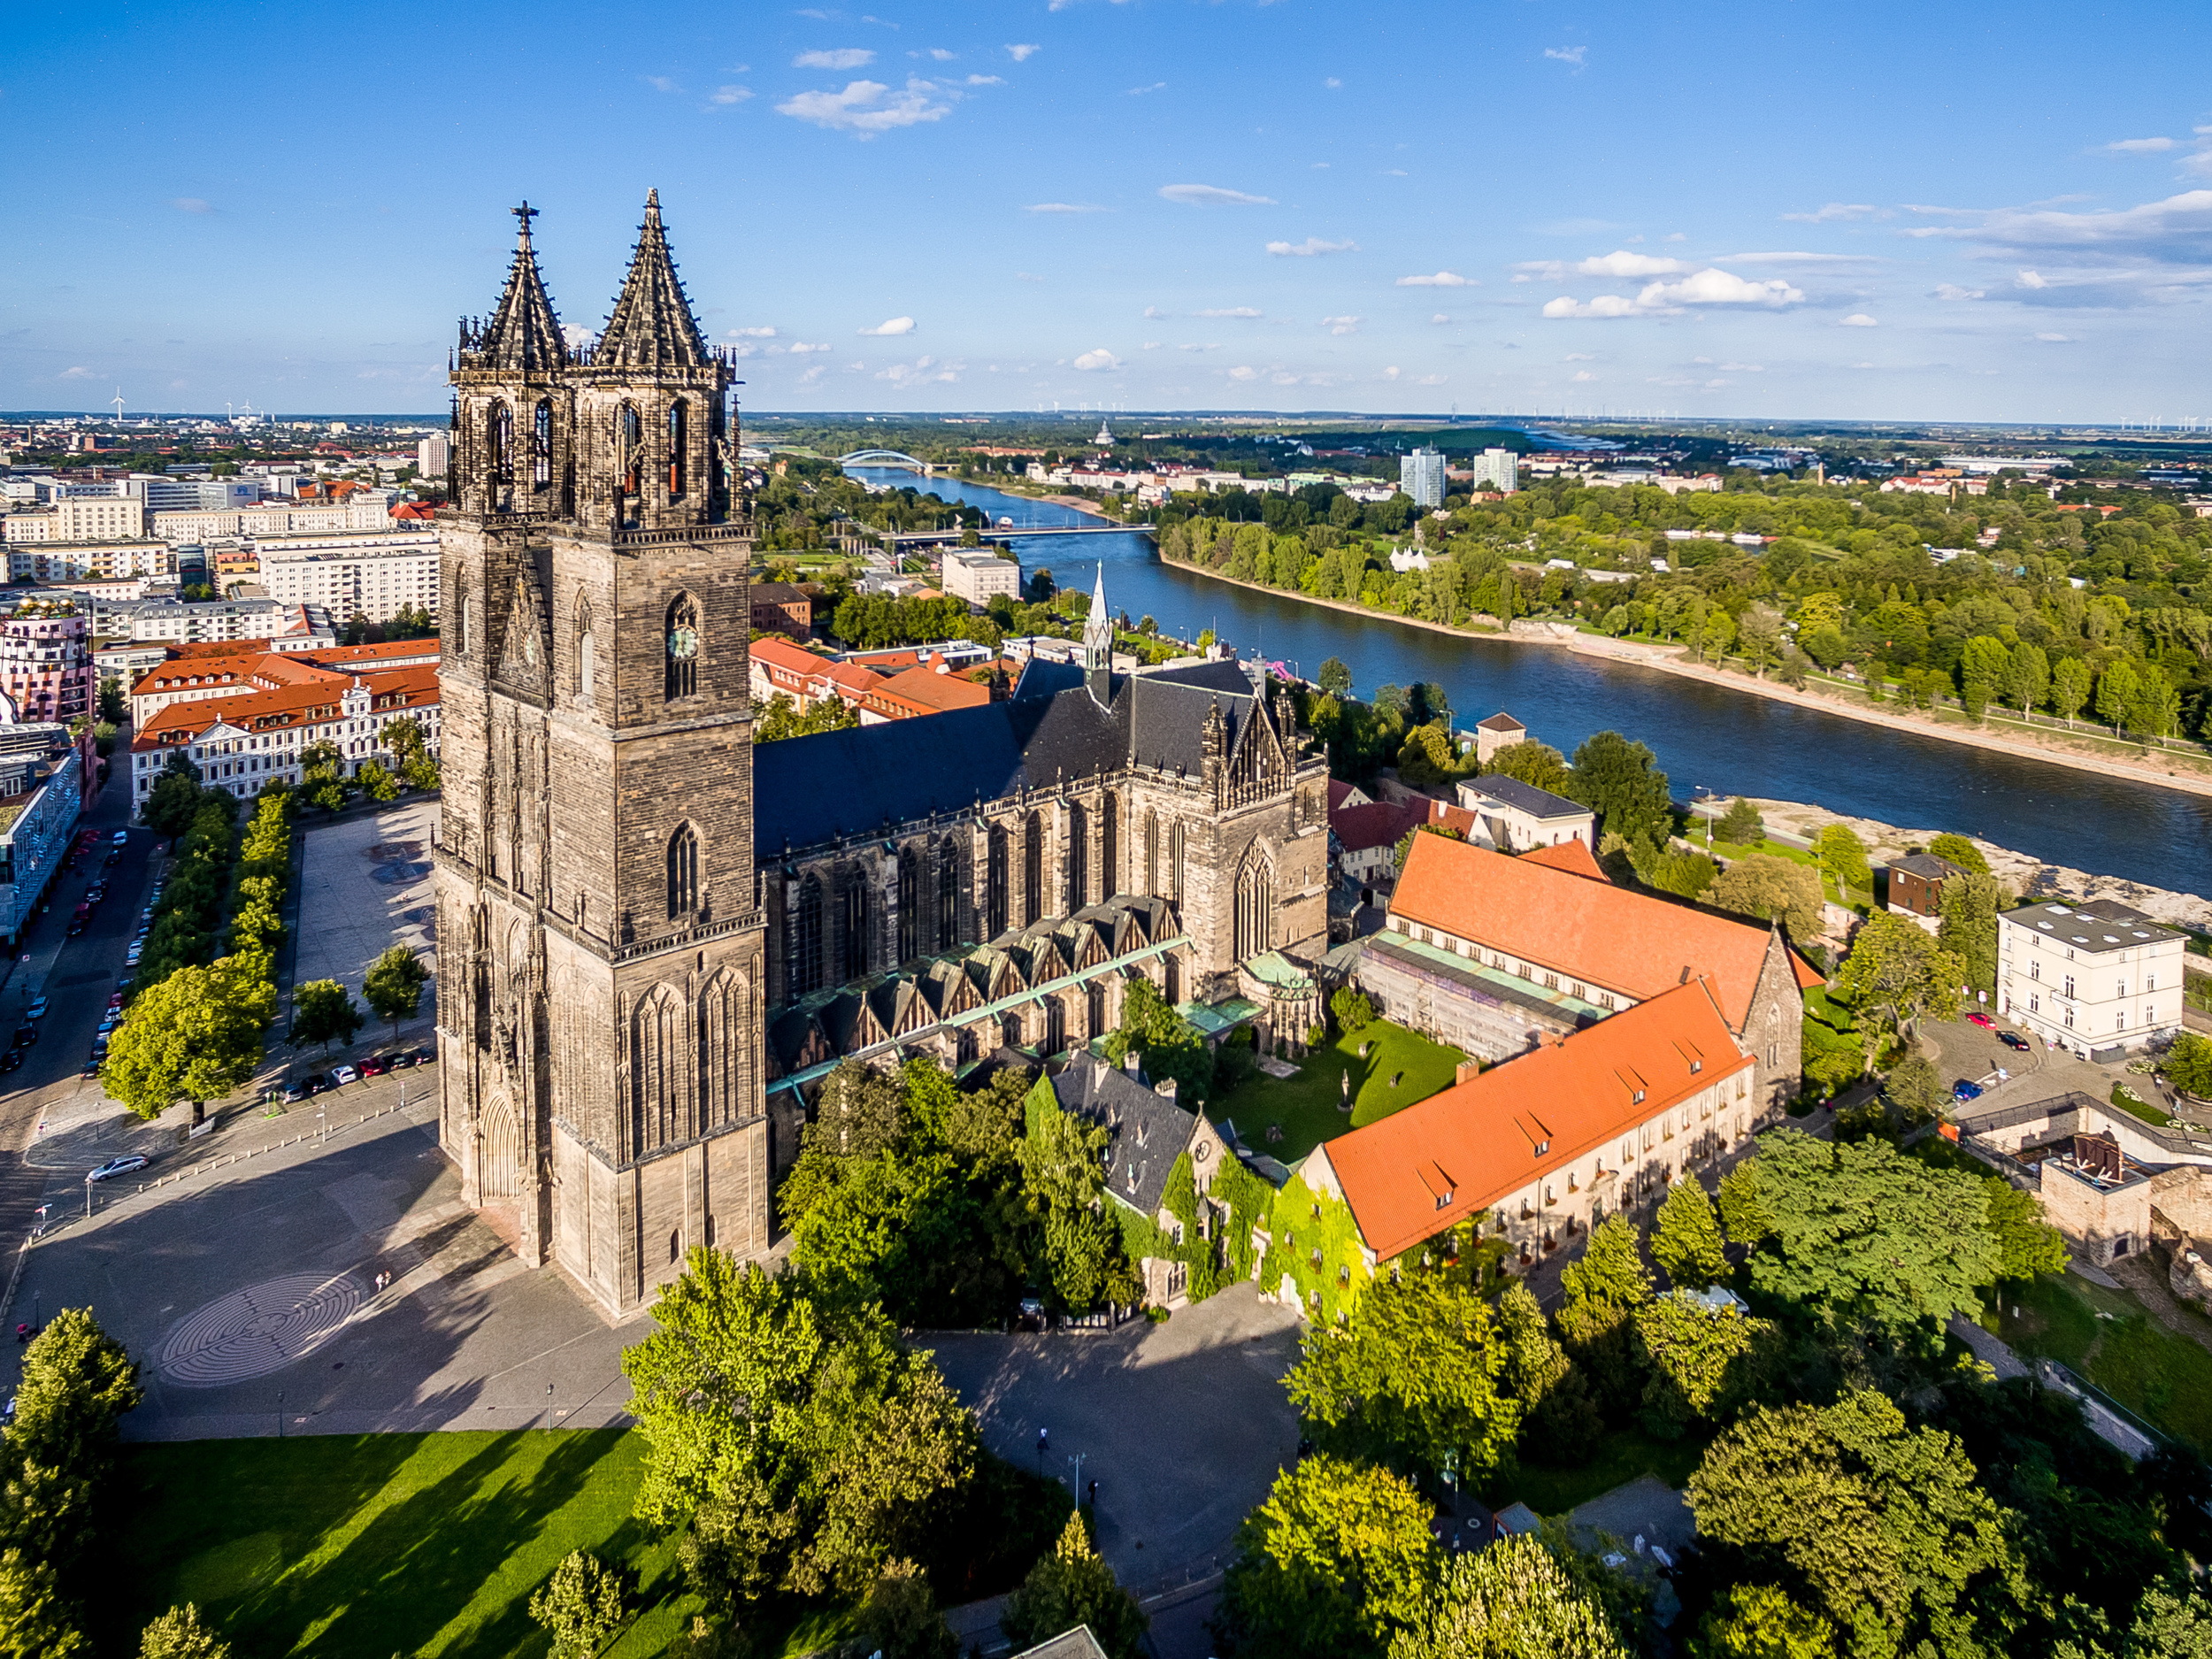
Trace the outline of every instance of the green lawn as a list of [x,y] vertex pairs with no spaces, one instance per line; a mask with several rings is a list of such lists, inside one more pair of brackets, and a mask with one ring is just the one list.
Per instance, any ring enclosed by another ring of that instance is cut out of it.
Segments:
[[1679,1490],[1699,1465],[1707,1442],[1701,1437],[1671,1441],[1655,1439],[1632,1427],[1609,1432],[1598,1443],[1592,1458],[1579,1468],[1564,1469],[1524,1462],[1511,1473],[1487,1485],[1484,1501],[1495,1509],[1517,1499],[1541,1516],[1561,1516],[1591,1499],[1647,1473]]
[[2156,1127],[2169,1127],[2175,1120],[2162,1107],[2147,1100],[2131,1087],[2123,1094],[2116,1087],[2109,1097],[2112,1106]]
[[2024,1285],[2002,1286],[1998,1308],[1984,1314],[1982,1323],[2024,1356],[2052,1358],[2062,1363],[2157,1428],[2212,1454],[2212,1351],[2152,1319],[2131,1296],[2096,1286],[2070,1272]]
[[[1261,1073],[1233,1092],[1209,1103],[1209,1115],[1216,1121],[1231,1118],[1247,1145],[1288,1164],[1302,1158],[1324,1141],[1390,1115],[1453,1084],[1463,1054],[1388,1021],[1378,1021],[1307,1055],[1294,1078],[1279,1080]],[[1344,1076],[1349,1075],[1353,1109],[1348,1116],[1340,1109]],[[1280,1142],[1267,1141],[1268,1126],[1279,1123],[1285,1133]],[[1375,1045],[1363,1059],[1357,1051],[1367,1043]]]

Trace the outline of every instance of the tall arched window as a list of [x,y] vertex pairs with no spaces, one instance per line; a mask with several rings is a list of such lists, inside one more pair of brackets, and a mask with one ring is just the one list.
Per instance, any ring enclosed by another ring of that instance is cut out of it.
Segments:
[[1271,872],[1256,851],[1248,856],[1237,879],[1234,905],[1234,956],[1239,962],[1272,949],[1273,904]]
[[869,883],[864,873],[855,872],[848,873],[841,897],[840,935],[840,979],[848,983],[864,978],[869,971],[872,920]]
[[595,643],[591,607],[588,601],[579,600],[575,618],[573,683],[575,694],[580,699],[590,700],[594,687]]
[[466,588],[457,582],[451,624],[453,648],[457,655],[465,655],[469,648],[469,602]]
[[1072,914],[1083,909],[1088,902],[1089,814],[1080,803],[1071,803],[1069,810],[1069,849],[1066,870],[1067,887],[1065,913]]
[[941,848],[937,877],[937,894],[936,948],[941,951],[951,950],[958,943],[958,855],[954,842],[949,839]]
[[667,848],[667,914],[670,920],[687,919],[699,909],[699,843],[695,831],[687,825],[680,827],[672,837]]
[[550,483],[552,473],[552,409],[549,400],[541,399],[535,406],[533,418],[532,447],[532,480],[534,487],[541,488]]
[[1179,905],[1183,902],[1185,888],[1186,835],[1185,825],[1179,821],[1171,828],[1170,838],[1171,848],[1170,891],[1168,896]]
[[1118,797],[1110,792],[1103,798],[1101,810],[1101,897],[1110,900],[1120,889],[1118,858]]
[[1009,925],[1010,864],[1009,836],[1003,825],[993,824],[987,833],[986,926],[987,938],[994,939],[1006,932]]
[[900,854],[898,872],[898,960],[909,961],[921,954],[921,933],[922,874],[920,851],[911,844]]
[[621,492],[633,497],[641,493],[641,425],[635,408],[626,403],[619,407],[616,418],[616,451],[617,471]]
[[488,414],[486,451],[488,477],[493,483],[511,482],[513,434],[511,408],[503,401],[494,401]]
[[1022,902],[1022,926],[1026,926],[1037,921],[1043,912],[1043,867],[1042,827],[1040,816],[1033,811],[1026,819],[1024,827],[1024,862]]
[[823,893],[819,879],[810,873],[801,885],[797,900],[794,933],[792,984],[793,995],[803,996],[819,989],[823,981]]
[[668,493],[672,499],[681,497],[686,493],[687,448],[687,404],[679,398],[670,404],[667,419],[668,466]]
[[695,694],[697,662],[702,646],[698,607],[688,594],[681,594],[671,603],[666,614],[665,643],[665,697],[672,701]]
[[1156,812],[1148,810],[1144,827],[1144,894],[1148,896],[1160,896],[1159,871],[1159,826]]

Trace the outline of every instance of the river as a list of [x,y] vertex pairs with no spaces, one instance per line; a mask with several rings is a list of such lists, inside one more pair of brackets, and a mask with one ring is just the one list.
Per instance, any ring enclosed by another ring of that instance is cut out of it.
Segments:
[[[1109,605],[1188,641],[1208,627],[1248,657],[1256,652],[1310,678],[1330,655],[1349,666],[1357,695],[1387,683],[1440,683],[1462,727],[1502,709],[1525,722],[1532,736],[1568,754],[1594,731],[1614,728],[1652,747],[1679,798],[1701,790],[1799,801],[1896,826],[1961,831],[2053,864],[2212,896],[2212,799],[1863,724],[1630,664],[1588,657],[1561,649],[1450,635],[1216,581],[1162,561],[1148,536],[1131,534],[1014,541],[1025,572],[1047,566],[1061,587],[1088,588],[1102,561]],[[1089,515],[955,479],[933,478],[920,487],[1027,526],[1096,522]],[[896,487],[918,483],[911,472],[855,467],[853,476]]]

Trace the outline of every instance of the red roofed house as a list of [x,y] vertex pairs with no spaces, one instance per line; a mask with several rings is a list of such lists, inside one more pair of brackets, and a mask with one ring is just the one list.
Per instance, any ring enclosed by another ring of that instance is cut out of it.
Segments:
[[1363,941],[1356,976],[1379,1013],[1489,1061],[1525,1053],[1542,1041],[1581,1031],[1703,977],[1729,1031],[1756,1063],[1755,1114],[1763,1123],[1795,1094],[1801,1084],[1802,993],[1823,977],[1790,949],[1778,930],[1615,886],[1602,878],[1585,843],[1571,841],[1517,857],[1437,835],[1419,834],[1393,896],[1386,929]]
[[[1368,1273],[1461,1224],[1472,1222],[1480,1236],[1509,1241],[1508,1271],[1580,1246],[1592,1225],[1611,1214],[1653,1202],[1678,1177],[1746,1141],[1762,1119],[1758,1058],[1737,1040],[1715,980],[1699,976],[1601,1022],[1322,1145],[1304,1161],[1274,1207],[1261,1282],[1280,1299],[1325,1318],[1344,1310],[1356,1288],[1354,1263],[1323,1248],[1333,1203],[1348,1207],[1362,1265]],[[1308,1244],[1299,1242],[1300,1222],[1312,1227]]]
[[1394,873],[1394,849],[1406,833],[1423,820],[1424,814],[1417,806],[1396,803],[1372,802],[1331,810],[1329,816],[1332,850],[1340,873],[1365,886],[1386,881]]

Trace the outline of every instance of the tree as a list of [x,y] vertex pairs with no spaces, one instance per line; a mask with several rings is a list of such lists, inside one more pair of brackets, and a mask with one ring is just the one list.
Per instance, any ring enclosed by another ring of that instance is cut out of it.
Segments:
[[1701,1645],[1694,1650],[1701,1659],[1832,1659],[1836,1652],[1836,1629],[1827,1619],[1803,1608],[1777,1586],[1738,1583],[1731,1586],[1708,1613],[1701,1625]]
[[372,965],[364,980],[364,996],[380,1020],[390,1023],[396,1042],[399,1025],[403,1020],[414,1018],[419,1008],[422,991],[428,979],[428,972],[413,949],[403,944],[388,948]]
[[119,678],[104,678],[100,684],[98,714],[101,722],[119,726],[128,717],[129,710],[122,681]]
[[1964,872],[1987,876],[1992,872],[1985,856],[1971,839],[1954,833],[1942,833],[1932,838],[1928,849],[1930,853],[1955,865]]
[[189,1603],[173,1608],[149,1624],[142,1632],[139,1659],[228,1659],[231,1648],[212,1628],[202,1621],[196,1605]]
[[2164,1061],[2164,1074],[2176,1088],[2200,1099],[2212,1097],[2212,1039],[2188,1031],[2177,1037]]
[[856,728],[859,723],[857,712],[839,697],[833,695],[819,699],[801,711],[784,693],[776,693],[762,710],[755,725],[753,735],[756,743],[774,741],[829,731]]
[[1994,997],[1997,964],[1997,915],[2001,897],[1994,879],[1985,873],[1970,873],[1944,880],[1939,890],[1940,919],[1937,939],[1941,949],[1957,958],[1963,971],[1962,986]]
[[1924,1011],[1944,1019],[1955,1016],[1965,967],[1909,917],[1883,910],[1871,915],[1855,935],[1850,951],[1835,977],[1835,995],[1858,1013],[1870,1067],[1878,1036],[1877,1018],[1901,1032]]
[[1740,1402],[1761,1390],[1761,1372],[1771,1366],[1777,1330],[1770,1322],[1751,1317],[1729,1305],[1711,1309],[1679,1293],[1655,1297],[1635,1314],[1636,1333],[1653,1371],[1644,1392],[1644,1419],[1655,1433],[1678,1436],[1697,1425],[1726,1417]]
[[2088,1626],[2053,1647],[2053,1659],[2212,1659],[2212,1601],[2186,1586],[2153,1585],[2140,1598],[2126,1627],[2115,1634],[2101,1614],[2091,1612],[2085,1617],[2070,1597],[2067,1610],[2076,1617],[2068,1622]]
[[78,1626],[75,1609],[60,1594],[53,1564],[33,1553],[11,1546],[0,1551],[0,1654],[6,1659],[90,1659],[93,1646]]
[[1935,1066],[1916,1046],[1893,1069],[1884,1082],[1884,1091],[1909,1125],[1933,1121],[1951,1100],[1950,1093],[1943,1085]]
[[2126,659],[2121,658],[2109,663],[2097,677],[2094,704],[2098,712],[2117,734],[2129,715],[2140,687],[2140,679],[2134,666]]
[[2020,706],[2024,718],[2049,694],[2052,675],[2047,656],[2040,646],[2023,641],[2013,648],[2004,687],[2008,702]]
[[1007,1602],[1001,1622],[1002,1631],[1018,1653],[1079,1625],[1087,1625],[1110,1659],[1136,1659],[1146,1651],[1145,1637],[1149,1621],[1093,1547],[1080,1509],[1070,1514],[1054,1551],[1040,1558]]
[[251,967],[256,959],[233,956],[205,967],[184,965],[135,995],[114,1034],[100,1077],[104,1092],[150,1122],[181,1098],[191,1101],[195,1125],[204,1119],[204,1104],[249,1080],[260,1059],[262,1033],[274,1009],[274,988]]
[[526,1607],[531,1617],[551,1633],[551,1659],[591,1659],[621,1626],[626,1612],[624,1586],[620,1576],[587,1551],[576,1550],[565,1556],[547,1582],[531,1595]]
[[1818,876],[1812,868],[1775,854],[1752,852],[1734,860],[1714,880],[1706,895],[1709,903],[1763,920],[1780,920],[1794,940],[1808,940],[1820,933],[1824,924],[1824,898]]
[[1728,1278],[1730,1271],[1714,1206],[1699,1180],[1686,1175],[1671,1187],[1661,1207],[1652,1243],[1653,1257],[1675,1287],[1703,1288]]
[[886,1562],[858,1616],[859,1632],[871,1653],[883,1655],[883,1659],[958,1659],[959,1645],[943,1619],[926,1577],[914,1563],[901,1558]]
[[160,835],[173,837],[182,833],[191,823],[201,804],[202,793],[196,769],[181,750],[173,753],[168,764],[157,778],[141,814],[146,823]]
[[1977,1311],[1982,1288],[1994,1280],[2001,1257],[1987,1226],[1987,1196],[1978,1176],[1932,1168],[1879,1138],[1838,1147],[1786,1128],[1766,1137],[1755,1164],[1761,1197],[1771,1219],[1772,1232],[1749,1261],[1753,1286],[1834,1330],[1863,1330],[1897,1347],[1939,1344],[1944,1323],[1954,1314]]
[[1742,652],[1763,677],[1765,669],[1779,657],[1783,635],[1781,615],[1770,607],[1759,603],[1746,607],[1739,619],[1740,644]]
[[1719,839],[1732,845],[1753,847],[1764,838],[1763,818],[1755,805],[1746,797],[1738,796],[1717,822],[1715,831]]
[[1573,775],[1562,754],[1549,745],[1526,741],[1500,748],[1482,769],[1486,775],[1511,778],[1557,795],[1569,795],[1573,787]]
[[403,762],[409,759],[427,755],[427,741],[424,727],[414,717],[407,716],[390,722],[382,729],[381,739],[387,749]]
[[1043,1221],[1044,1274],[1054,1296],[1069,1310],[1087,1310],[1105,1298],[1121,1264],[1118,1230],[1102,1213],[1104,1171],[1102,1161],[1109,1133],[1050,1104],[1041,1104],[1029,1113],[1025,1134],[1014,1145],[1028,1202]]
[[1716,1207],[1728,1242],[1747,1249],[1755,1248],[1773,1233],[1775,1223],[1763,1197],[1758,1174],[1756,1157],[1739,1162],[1722,1176]]
[[1455,1555],[1429,1582],[1407,1624],[1391,1640],[1387,1659],[1630,1659],[1631,1650],[1601,1605],[1575,1581],[1544,1542],[1525,1536],[1502,1540],[1482,1551]]
[[1987,1204],[1986,1225],[1998,1248],[1997,1279],[2006,1281],[2027,1282],[2040,1275],[2063,1273],[2070,1259],[2061,1233],[2045,1219],[2041,1202],[2034,1193],[2016,1188],[2001,1176],[1982,1177]]
[[372,801],[382,804],[396,799],[399,792],[399,782],[380,762],[371,759],[362,764],[356,775],[356,784]]
[[1525,1443],[1550,1451],[1569,1453],[1592,1445],[1604,1431],[1584,1374],[1573,1367],[1561,1345],[1553,1337],[1543,1311],[1524,1281],[1517,1279],[1508,1285],[1498,1299],[1496,1316],[1498,1339],[1503,1359],[1498,1384],[1520,1405]]
[[1486,1473],[1496,1467],[1513,1444],[1519,1426],[1517,1404],[1499,1386],[1504,1358],[1491,1311],[1475,1286],[1433,1272],[1410,1272],[1379,1279],[1361,1294],[1344,1327],[1310,1326],[1301,1363],[1286,1379],[1286,1388],[1324,1446],[1342,1455],[1449,1473]]
[[2055,710],[2070,728],[2072,719],[2088,702],[2092,683],[2091,671],[2079,657],[2069,657],[2061,659],[2052,669],[2051,699]]
[[1872,879],[1866,848],[1859,836],[1846,824],[1832,823],[1824,826],[1815,842],[1813,850],[1822,870],[1837,883],[1839,902],[1847,902],[1847,890],[1853,888],[1871,893]]
[[694,1248],[679,1279],[662,1288],[653,1333],[624,1352],[623,1369],[635,1393],[631,1409],[651,1450],[636,1503],[639,1517],[658,1526],[692,1521],[680,1549],[687,1574],[716,1609],[729,1609],[780,1585],[800,1594],[861,1595],[892,1555],[911,1555],[929,1501],[968,1478],[974,1458],[973,1425],[926,1353],[909,1351],[878,1310],[819,1306],[795,1279],[738,1263],[724,1250]]
[[1575,752],[1570,795],[1597,814],[1602,827],[1630,839],[1657,840],[1660,829],[1670,822],[1671,810],[1667,776],[1655,768],[1655,757],[1645,744],[1631,741],[1617,733],[1605,730],[1585,741]]
[[1411,1484],[1387,1471],[1320,1454],[1304,1458],[1279,1476],[1269,1496],[1243,1521],[1236,1556],[1225,1576],[1219,1621],[1232,1651],[1279,1659],[1379,1659],[1393,1634],[1421,1616],[1425,1587],[1436,1559],[1428,1505]]
[[[1909,1429],[1897,1407],[1879,1394],[1861,1391],[1824,1409],[1804,1405],[1756,1409],[1714,1442],[1689,1482],[1688,1495],[1701,1538],[1740,1552],[1754,1580],[1780,1576],[1801,1606],[1847,1632],[1853,1655],[1976,1653],[2002,1649],[2008,1600],[2001,1593],[2013,1565],[2002,1517],[1955,1438],[1936,1429]],[[1977,1619],[1993,1627],[1993,1648],[1971,1642]]]
[[1617,1212],[1593,1229],[1584,1255],[1564,1269],[1561,1279],[1565,1299],[1558,1315],[1558,1326],[1569,1355],[1589,1376],[1597,1402],[1609,1417],[1617,1417],[1633,1405],[1640,1388],[1640,1372],[1633,1346],[1632,1317],[1636,1310],[1651,1298],[1650,1280],[1641,1261],[1635,1226]]
[[326,979],[304,983],[296,989],[289,1042],[296,1048],[319,1043],[327,1054],[333,1042],[350,1044],[365,1020],[348,989],[340,981]]
[[1322,692],[1340,697],[1349,695],[1354,681],[1349,669],[1340,658],[1332,656],[1323,662],[1318,672],[1317,685]]

